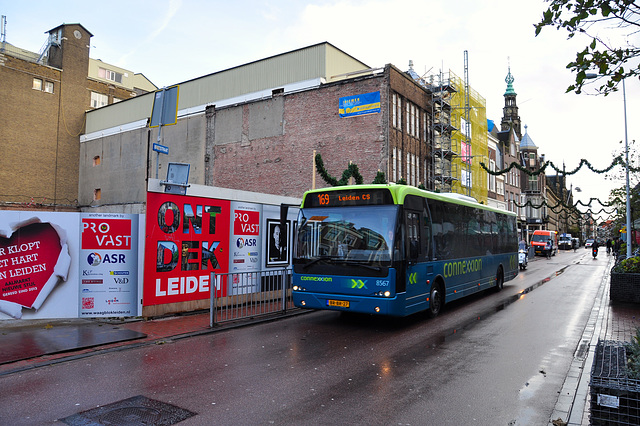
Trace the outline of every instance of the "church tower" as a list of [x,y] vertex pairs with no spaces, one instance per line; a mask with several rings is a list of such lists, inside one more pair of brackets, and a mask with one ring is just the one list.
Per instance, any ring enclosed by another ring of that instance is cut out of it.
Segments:
[[510,71],[510,65],[509,67],[508,74],[504,81],[507,83],[507,88],[504,94],[505,101],[505,105],[503,109],[503,117],[501,123],[501,130],[505,131],[512,127],[519,140],[522,138],[521,127],[521,121],[518,112],[518,107],[516,103],[516,97],[517,95],[513,88],[513,83],[514,79]]

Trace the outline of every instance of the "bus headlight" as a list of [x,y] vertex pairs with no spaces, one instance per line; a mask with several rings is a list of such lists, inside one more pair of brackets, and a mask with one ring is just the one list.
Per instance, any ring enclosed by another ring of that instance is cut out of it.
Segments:
[[296,284],[294,287],[293,285],[293,290],[296,291],[300,290],[300,289]]
[[385,297],[390,297],[391,294],[390,291],[385,291],[384,294]]

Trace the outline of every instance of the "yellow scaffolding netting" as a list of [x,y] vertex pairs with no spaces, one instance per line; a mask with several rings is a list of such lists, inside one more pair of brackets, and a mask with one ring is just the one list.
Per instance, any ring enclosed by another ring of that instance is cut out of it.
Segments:
[[[451,106],[452,110],[451,119],[452,125],[457,129],[452,134],[452,150],[457,153],[452,162],[452,172],[457,179],[452,184],[452,192],[469,195],[486,204],[488,197],[488,176],[485,170],[480,166],[481,161],[487,163],[488,149],[488,128],[486,116],[486,100],[469,86],[468,116],[470,123],[466,123],[465,119],[467,107],[465,82],[450,70],[450,81],[456,89],[451,98]],[[467,143],[466,127],[469,131],[469,143]],[[470,181],[470,186],[465,185]]]

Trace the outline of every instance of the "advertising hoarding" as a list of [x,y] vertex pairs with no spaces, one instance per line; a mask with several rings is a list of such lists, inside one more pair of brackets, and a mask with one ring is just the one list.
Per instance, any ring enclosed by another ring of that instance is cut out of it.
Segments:
[[81,214],[81,247],[79,260],[80,266],[80,317],[94,317],[137,316],[138,307],[138,215],[122,214],[95,213],[95,214]]
[[79,240],[79,215],[42,212],[18,211],[0,211],[0,319],[76,318],[78,314],[77,306],[78,280],[76,275]]
[[[230,201],[170,194],[148,192],[147,207],[145,264],[145,281],[143,291],[143,306],[183,302],[210,298],[210,272],[225,273],[229,271],[229,225],[231,216]],[[226,288],[216,288],[216,296],[225,296]]]

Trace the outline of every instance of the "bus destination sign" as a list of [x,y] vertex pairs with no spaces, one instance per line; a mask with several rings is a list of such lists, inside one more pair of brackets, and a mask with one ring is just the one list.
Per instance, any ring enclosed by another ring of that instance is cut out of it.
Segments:
[[393,204],[393,200],[390,192],[386,189],[351,189],[349,190],[342,190],[318,192],[308,193],[305,199],[304,207],[326,207],[347,206],[374,205]]

